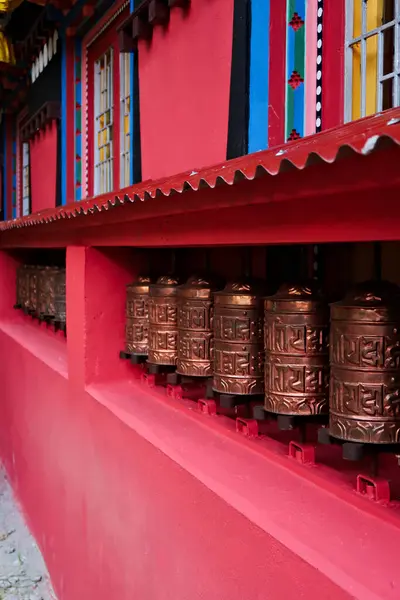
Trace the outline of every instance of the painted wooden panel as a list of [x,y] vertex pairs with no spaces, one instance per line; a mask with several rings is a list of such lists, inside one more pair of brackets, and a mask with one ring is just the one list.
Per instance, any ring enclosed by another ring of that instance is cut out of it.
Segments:
[[249,96],[249,117],[248,140],[248,152],[250,153],[268,148],[268,113],[269,91],[269,64],[270,42],[270,0],[252,0],[251,7],[251,13],[250,28],[251,32],[250,49],[250,73]]

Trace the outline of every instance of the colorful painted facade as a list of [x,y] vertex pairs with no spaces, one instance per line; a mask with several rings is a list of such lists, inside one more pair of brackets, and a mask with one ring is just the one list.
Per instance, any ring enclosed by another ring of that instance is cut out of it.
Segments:
[[[49,33],[35,47],[23,85],[12,83],[23,70],[29,48],[19,52],[17,63],[8,68],[3,84],[4,120],[20,122],[22,114],[36,110],[48,100],[59,102],[58,176],[61,180],[60,191],[55,184],[45,192],[47,197],[36,203],[37,174],[31,169],[30,205],[19,184],[6,201],[6,218],[20,217],[43,207],[50,208],[125,187],[141,180],[144,161],[144,177],[158,175],[158,170],[147,169],[148,144],[168,144],[167,136],[172,135],[165,123],[158,129],[155,124],[161,116],[155,100],[154,126],[149,121],[147,95],[156,84],[164,97],[169,87],[173,88],[168,95],[182,93],[182,105],[176,126],[178,130],[202,121],[201,111],[209,108],[204,125],[209,119],[215,151],[205,150],[206,127],[194,132],[190,139],[181,133],[187,160],[181,159],[159,174],[170,175],[194,165],[198,168],[228,158],[258,151],[300,138],[398,104],[400,95],[397,61],[391,68],[390,61],[395,52],[398,28],[398,6],[379,0],[364,2],[339,1],[334,8],[324,5],[324,0],[249,0],[245,2],[221,0],[213,10],[223,24],[215,33],[215,64],[195,45],[190,52],[201,77],[206,78],[214,71],[219,80],[214,123],[211,105],[197,108],[193,99],[185,102],[184,80],[188,72],[184,60],[179,59],[176,71],[169,65],[159,77],[157,55],[163,52],[162,34],[164,25],[150,22],[145,2],[141,10],[145,16],[134,42],[129,42],[128,26],[123,26],[131,10],[140,10],[140,4],[131,9],[126,1],[109,7],[90,3],[54,3],[44,8],[34,3],[26,10],[26,2],[13,6],[9,37],[4,38],[4,64],[8,63],[15,44],[21,45],[25,34],[18,31],[19,21],[34,14]],[[3,128],[3,145],[10,144],[16,152],[17,162],[9,176],[22,182],[22,144],[31,144],[22,140],[18,127],[10,125]],[[168,28],[172,31],[180,26],[191,28],[190,19],[183,26],[182,9],[171,4]],[[174,53],[175,41],[167,37],[164,51]],[[56,151],[45,135],[40,144],[47,151]],[[49,85],[48,69],[57,74],[57,83]],[[111,51],[100,54],[109,42]],[[13,185],[6,175],[4,185]]]
[[[400,267],[400,171],[400,0],[0,0],[0,458],[46,561],[59,600],[398,600],[400,581],[396,548],[400,543],[400,358]],[[335,321],[329,342],[330,309]]]

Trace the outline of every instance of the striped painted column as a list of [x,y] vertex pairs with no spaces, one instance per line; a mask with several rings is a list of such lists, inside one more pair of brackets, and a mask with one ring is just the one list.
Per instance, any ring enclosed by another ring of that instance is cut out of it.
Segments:
[[285,127],[285,139],[288,141],[297,139],[304,136],[305,132],[305,87],[306,65],[305,53],[306,35],[306,0],[287,0],[287,23],[286,58],[286,104]]
[[74,135],[75,145],[74,178],[75,198],[76,202],[82,199],[82,76],[81,72],[82,62],[82,46],[80,38],[75,40],[74,65],[74,98],[75,104],[74,119],[75,137]]
[[11,198],[12,202],[12,217],[13,219],[17,218],[17,136],[16,125],[15,120],[13,120],[12,127],[12,194]]
[[252,0],[251,5],[250,30],[251,30],[250,49],[249,106],[248,151],[250,153],[268,148],[268,116],[269,94],[269,68],[270,34],[270,0]]

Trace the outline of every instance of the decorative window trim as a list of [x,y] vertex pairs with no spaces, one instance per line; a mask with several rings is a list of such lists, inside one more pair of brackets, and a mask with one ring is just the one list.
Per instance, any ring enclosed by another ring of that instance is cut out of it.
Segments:
[[89,74],[89,52],[94,44],[98,39],[122,14],[125,10],[129,9],[130,4],[129,0],[119,0],[116,7],[112,7],[82,40],[82,71],[81,76],[82,84],[82,126],[85,128],[82,136],[82,163],[81,199],[89,197],[89,166],[90,162],[89,135]]
[[[131,151],[131,137],[133,133],[131,130],[132,118],[132,99],[131,95],[132,89],[132,78],[133,74],[132,69],[133,58],[131,54],[124,53],[120,53],[120,62],[119,66],[120,72],[120,96],[119,100],[120,106],[120,146],[119,150],[120,160],[120,176],[119,187],[122,188],[129,186],[132,182],[131,164],[132,160]],[[126,131],[126,123],[128,121],[129,125],[128,134]]]
[[[353,51],[352,46],[358,43],[360,44],[361,60],[360,111],[361,118],[367,115],[366,106],[367,86],[366,81],[367,39],[378,36],[377,59],[377,80],[376,113],[381,112],[383,99],[382,90],[382,85],[385,80],[393,79],[393,106],[400,106],[400,7],[398,1],[394,2],[394,19],[384,24],[367,31],[366,13],[367,9],[367,0],[346,0],[345,21],[345,94],[344,117],[345,122],[353,121]],[[383,32],[394,26],[394,45],[393,72],[383,75],[382,70],[383,42]],[[353,36],[354,13],[354,2],[361,2],[361,33],[358,37]]]
[[114,184],[115,136],[114,101],[114,80],[115,58],[112,46],[96,60],[94,64],[94,95],[93,99],[94,103],[94,134],[93,138],[94,146],[94,159],[93,163],[94,173],[94,196],[112,191]]
[[30,214],[31,210],[31,194],[30,171],[30,153],[29,142],[22,142],[22,216],[26,216]]
[[58,51],[59,41],[58,31],[56,29],[53,34],[49,36],[45,44],[44,44],[35,60],[32,62],[31,71],[31,82],[34,83]]

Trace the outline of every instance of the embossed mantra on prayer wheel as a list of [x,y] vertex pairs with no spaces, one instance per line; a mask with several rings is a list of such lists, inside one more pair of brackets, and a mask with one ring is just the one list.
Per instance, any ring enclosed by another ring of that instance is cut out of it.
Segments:
[[55,316],[55,320],[62,324],[66,324],[66,273],[65,268],[60,268],[57,272],[55,276],[54,287],[54,296]]
[[331,305],[331,330],[330,353],[331,374],[330,391],[330,415],[329,432],[332,436],[345,441],[378,444],[400,443],[400,289],[394,284],[387,282],[366,282],[358,286],[341,301]]
[[214,365],[213,390],[222,394],[243,395],[256,395],[263,394],[264,390],[263,371],[264,365],[262,297],[263,291],[259,284],[244,281],[226,284],[224,290],[214,293]]
[[265,335],[265,410],[273,413],[299,416],[304,415],[317,415],[328,411],[329,379],[329,355],[328,351],[329,309],[317,285],[313,283],[305,285],[283,285],[277,293],[264,301],[265,319],[264,331]]
[[156,284],[151,284],[149,288],[149,297],[148,301],[149,319],[148,363],[167,366],[176,365],[177,355],[177,340],[178,336],[177,317],[177,288],[180,283],[179,279],[174,276],[163,276],[158,279]]
[[212,375],[212,369],[211,348],[213,336],[212,325],[212,296],[215,285],[208,277],[191,276],[186,283],[178,287],[178,341],[177,374],[193,377],[208,377]]
[[133,354],[139,356],[147,356],[148,352],[148,335],[149,321],[148,308],[149,286],[152,279],[148,276],[140,276],[137,280],[132,283],[127,285],[126,304],[126,353]]

